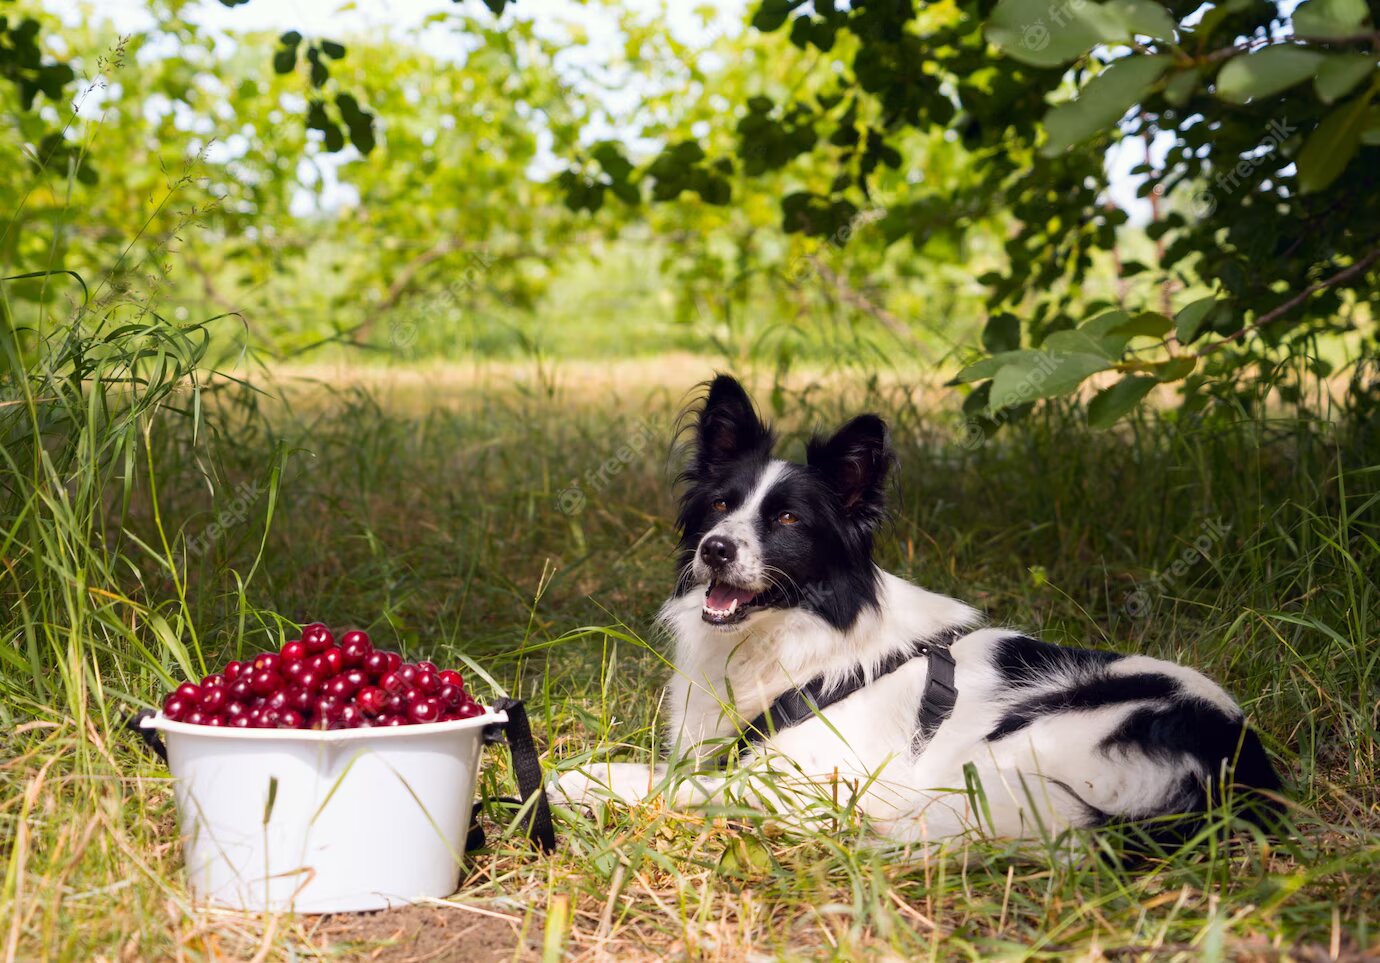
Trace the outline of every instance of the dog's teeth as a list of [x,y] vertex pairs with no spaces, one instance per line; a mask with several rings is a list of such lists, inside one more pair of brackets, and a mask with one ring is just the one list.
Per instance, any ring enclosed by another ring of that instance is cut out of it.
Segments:
[[730,607],[726,610],[726,614],[732,615],[736,610],[738,606],[738,600],[735,598],[730,601]]

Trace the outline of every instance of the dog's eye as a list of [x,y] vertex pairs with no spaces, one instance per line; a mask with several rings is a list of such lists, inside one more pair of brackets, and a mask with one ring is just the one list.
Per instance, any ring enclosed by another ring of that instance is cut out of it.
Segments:
[[797,515],[789,511],[782,511],[776,516],[776,520],[779,524],[786,525],[793,525],[798,523],[799,519]]
[[722,512],[727,511],[727,504],[725,500],[721,499],[716,499],[712,504],[712,509],[717,512]]

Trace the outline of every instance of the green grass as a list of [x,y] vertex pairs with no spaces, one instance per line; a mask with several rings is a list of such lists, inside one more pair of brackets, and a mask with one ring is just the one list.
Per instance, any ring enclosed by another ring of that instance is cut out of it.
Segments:
[[[123,709],[153,700],[169,680],[280,641],[286,620],[358,625],[413,657],[475,661],[509,692],[528,698],[550,767],[601,754],[646,759],[657,741],[654,691],[668,672],[651,618],[670,585],[672,534],[667,447],[685,384],[649,360],[642,379],[618,381],[559,365],[517,382],[509,369],[433,375],[433,386],[389,395],[331,381],[263,395],[223,381],[193,392],[182,367],[157,376],[149,358],[107,361],[73,385],[73,353],[53,350],[47,372],[4,381],[4,513],[0,520],[0,724],[6,732],[0,757],[0,946],[14,959],[298,958],[326,953],[313,921],[211,916],[192,907],[180,879],[170,784],[117,727]],[[944,394],[857,383],[807,391],[805,378],[786,386],[786,450],[798,452],[803,432],[868,406],[893,423],[901,480],[880,561],[901,574],[984,607],[993,618],[1062,641],[1170,656],[1204,668],[1240,698],[1295,787],[1294,835],[1222,846],[1212,836],[1135,872],[1097,858],[1098,838],[1079,836],[1027,846],[970,838],[943,855],[905,863],[875,846],[845,806],[830,832],[796,834],[757,812],[679,813],[654,805],[563,824],[561,852],[545,859],[500,832],[491,852],[476,856],[460,896],[520,917],[553,951],[634,958],[933,958],[1302,959],[1378,948],[1380,802],[1377,793],[1380,442],[1363,422],[1146,417],[1116,435],[1089,435],[1073,413],[1055,410],[969,450]],[[625,464],[599,468],[650,427],[652,442]],[[578,513],[560,511],[573,478],[586,496]],[[485,785],[507,784],[504,760],[495,752]],[[123,371],[146,380],[100,384],[91,378]]]

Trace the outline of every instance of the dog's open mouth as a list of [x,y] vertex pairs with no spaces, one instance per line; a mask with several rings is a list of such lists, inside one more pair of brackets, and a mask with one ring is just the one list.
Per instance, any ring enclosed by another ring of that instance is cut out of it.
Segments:
[[744,620],[755,611],[769,607],[773,602],[775,593],[770,589],[760,591],[736,586],[726,582],[711,580],[708,587],[702,609],[702,620],[714,625],[730,625]]

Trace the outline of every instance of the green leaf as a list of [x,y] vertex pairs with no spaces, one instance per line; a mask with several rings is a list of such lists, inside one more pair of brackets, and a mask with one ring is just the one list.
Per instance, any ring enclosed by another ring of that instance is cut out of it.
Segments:
[[1320,52],[1286,44],[1276,44],[1229,60],[1217,74],[1215,92],[1219,98],[1231,103],[1243,104],[1249,101],[1271,96],[1314,76],[1325,56]]
[[1210,8],[1201,18],[1197,24],[1191,29],[1192,35],[1199,44],[1205,45],[1207,41],[1220,25],[1231,16],[1249,8],[1253,0],[1228,0],[1224,3],[1219,3]]
[[1090,402],[1088,408],[1088,425],[1095,429],[1104,429],[1113,425],[1129,412],[1159,383],[1156,378],[1131,375],[1116,384],[1099,392]]
[[626,180],[633,170],[633,165],[626,158],[617,144],[610,141],[603,141],[594,145],[591,149],[591,154],[613,181],[617,182]]
[[1211,311],[1215,308],[1217,301],[1214,296],[1208,296],[1195,301],[1178,312],[1175,317],[1175,328],[1176,336],[1180,343],[1186,344],[1191,342],[1198,333]]
[[1363,128],[1360,137],[1362,143],[1368,146],[1380,146],[1380,108],[1371,108],[1367,113]]
[[279,75],[291,73],[294,69],[296,64],[296,47],[285,47],[275,52],[272,60],[273,70]]
[[282,34],[279,39],[280,44],[287,47],[295,48],[300,44],[302,37],[300,32],[293,30]]
[[1168,334],[1174,327],[1174,322],[1169,318],[1157,312],[1144,312],[1116,327],[1111,333],[1123,334],[1129,337],[1142,336],[1160,338]]
[[1170,382],[1184,379],[1193,372],[1196,367],[1198,359],[1196,355],[1185,355],[1169,359],[1155,366],[1155,377],[1162,382]]
[[1192,68],[1175,72],[1166,84],[1164,94],[1166,101],[1176,107],[1183,107],[1198,88],[1200,79],[1198,69]]
[[1003,312],[990,317],[982,334],[982,342],[985,349],[993,355],[1019,349],[1021,337],[1020,320],[1010,313]]
[[327,40],[322,40],[320,45],[322,53],[331,58],[337,60],[342,59],[346,53],[346,49],[344,45],[338,42]]
[[1042,344],[1042,350],[1063,354],[1084,354],[1100,356],[1110,360],[1120,354],[1119,347],[1115,350],[1102,339],[1087,330],[1081,328],[1072,330],[1063,330],[1052,333],[1045,338]]
[[345,142],[345,138],[338,125],[332,122],[326,126],[324,133],[324,149],[328,152],[334,153],[343,149]]
[[1151,0],[1110,0],[1102,5],[1103,40],[1109,42],[1129,39],[1133,36],[1146,36],[1156,40],[1173,41],[1176,33],[1176,20],[1162,5]]
[[1314,83],[1317,94],[1324,103],[1331,104],[1352,91],[1355,86],[1376,70],[1377,57],[1373,54],[1355,53],[1328,55],[1316,74]]
[[1364,32],[1361,28],[1369,15],[1365,0],[1307,0],[1295,9],[1292,17],[1295,36],[1323,39],[1348,38]]
[[1359,149],[1362,132],[1367,128],[1367,119],[1372,93],[1368,92],[1336,108],[1323,120],[1309,137],[1297,159],[1299,185],[1302,193],[1312,193],[1326,188],[1339,176]]
[[[990,17],[986,29],[987,39],[1004,53],[1016,60],[1036,66],[1054,67],[1064,64],[1083,54],[1101,39],[1099,32],[1071,6],[1054,8],[1047,0],[999,0]],[[1051,16],[1056,10],[1067,15],[1067,22],[1051,23]]]
[[948,383],[951,385],[964,384],[991,378],[1004,366],[1027,359],[1038,358],[1041,352],[1029,349],[1003,352],[979,360],[965,367]]
[[1045,115],[1044,123],[1050,138],[1040,151],[1045,156],[1055,156],[1072,146],[1102,131],[1114,129],[1117,122],[1127,111],[1141,100],[1150,86],[1159,79],[1172,62],[1171,57],[1134,54],[1117,61],[1087,84],[1074,101],[1056,106]]
[[1089,354],[1055,354],[1041,351],[1001,367],[993,377],[990,399],[990,411],[994,414],[1002,409],[1041,399],[1069,394],[1088,376],[1111,367],[1110,361],[1101,355]]
[[1077,3],[1051,3],[1047,0],[1000,0],[989,19],[986,33],[988,40],[1010,57],[1031,65],[1049,67],[1065,64],[1080,56],[1099,43],[1116,44],[1125,42],[1138,35],[1164,40],[1175,39],[1175,21],[1163,6],[1150,0],[1114,0],[1101,4],[1088,1]]
[[1120,326],[1130,319],[1125,311],[1115,310],[1097,316],[1079,325],[1078,330],[1088,333],[1099,338],[1114,332]]

